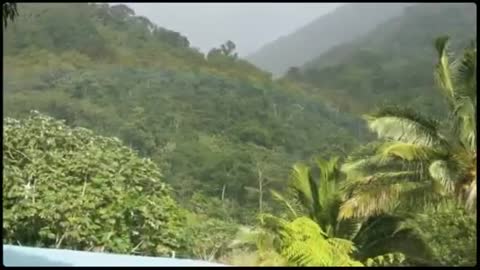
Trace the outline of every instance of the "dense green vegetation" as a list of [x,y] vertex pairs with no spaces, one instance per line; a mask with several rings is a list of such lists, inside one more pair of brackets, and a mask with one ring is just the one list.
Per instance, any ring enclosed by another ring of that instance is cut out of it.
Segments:
[[[143,156],[150,157],[160,166],[167,182],[173,186],[178,199],[188,207],[192,206],[188,200],[196,193],[221,199],[227,208],[233,207],[224,218],[232,218],[240,222],[255,218],[246,209],[258,209],[258,194],[244,189],[250,187],[257,188],[259,180],[281,189],[282,175],[291,162],[317,154],[327,155],[351,149],[362,134],[362,124],[353,116],[336,112],[323,105],[319,99],[312,99],[293,88],[275,84],[263,73],[246,62],[235,57],[233,42],[228,42],[219,49],[213,49],[206,57],[188,47],[188,40],[177,33],[155,27],[145,18],[130,16],[133,12],[124,6],[109,7],[78,4],[73,9],[71,4],[36,5],[20,5],[21,14],[5,33],[4,90],[5,96],[4,115],[22,118],[31,108],[66,121],[68,125],[90,128],[103,135],[116,136]],[[272,207],[267,193],[264,199],[266,208]]]
[[[271,75],[238,58],[233,41],[228,41],[204,55],[191,48],[187,38],[178,33],[156,26],[124,5],[74,4],[18,4],[18,17],[6,25],[4,44],[3,243],[209,260],[234,265],[315,266],[473,266],[476,261],[476,45],[464,43],[472,34],[470,10],[453,5],[431,10],[422,5],[413,6],[401,17],[380,26],[370,40],[356,39],[352,44],[372,45],[368,54],[345,45],[351,52],[333,57],[331,64],[343,67],[326,76],[324,72],[332,68],[293,68],[283,80],[272,81]],[[422,98],[433,99],[434,106],[411,109],[413,89],[422,89]],[[452,33],[457,60],[451,60],[446,36],[435,40],[438,34]],[[392,37],[412,40],[412,48],[392,47]],[[385,83],[380,89],[372,86],[373,74]],[[395,100],[395,107],[381,107],[384,98]],[[449,12],[458,16],[456,20],[439,20]],[[433,32],[426,37],[422,36],[428,25]],[[408,73],[417,71],[418,79],[410,79]],[[368,108],[364,120],[353,112],[364,112]],[[385,72],[377,73],[379,65]],[[371,91],[380,95],[374,99]]]
[[[328,241],[333,241],[334,245],[347,245],[348,249],[344,251],[346,265],[357,262],[361,262],[367,265],[381,265],[382,260],[388,262],[388,258],[392,258],[391,264],[399,264],[405,261],[407,255],[407,263],[411,264],[424,265],[434,260],[430,249],[416,227],[408,224],[409,220],[399,215],[385,214],[363,218],[338,219],[341,208],[343,191],[341,187],[345,184],[345,179],[339,170],[338,158],[329,160],[317,159],[315,167],[310,168],[305,164],[297,164],[293,166],[289,183],[290,191],[285,197],[275,192],[278,201],[284,205],[289,214],[283,219],[273,218],[273,229],[284,231],[286,222],[285,218],[297,220],[289,226],[297,227],[296,222],[306,223],[307,228],[312,226],[312,230],[322,232],[312,234],[304,232],[306,237],[313,237],[319,241],[317,237],[322,236]],[[327,265],[333,265],[340,263],[336,257],[343,251],[334,251],[331,258],[320,259],[323,250],[319,246],[310,250],[306,249],[300,244],[294,244],[283,238],[284,244],[289,247],[279,247],[280,252],[289,259],[291,263],[309,266],[321,264],[317,260],[331,260]],[[354,260],[350,262],[347,258]]]
[[421,235],[429,245],[438,261],[438,265],[459,266],[474,266],[477,262],[477,240],[476,215],[472,215],[461,206],[460,207],[449,201],[437,205],[429,208],[421,214],[418,214],[414,220],[415,226],[421,230]]
[[149,160],[140,158],[116,139],[92,135],[91,131],[81,128],[71,129],[63,123],[54,119],[33,113],[30,117],[20,121],[9,118],[4,119],[3,163],[4,167],[3,196],[3,237],[4,241],[30,246],[40,245],[50,247],[92,250],[97,249],[121,253],[137,251],[146,254],[165,254],[174,249],[182,248],[177,227],[182,226],[183,221],[181,213],[173,199],[169,195],[169,187],[161,182],[161,175],[154,163]]

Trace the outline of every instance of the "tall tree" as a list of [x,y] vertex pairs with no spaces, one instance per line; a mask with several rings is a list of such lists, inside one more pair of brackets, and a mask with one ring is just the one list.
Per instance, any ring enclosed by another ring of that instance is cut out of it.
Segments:
[[344,218],[355,216],[369,216],[391,210],[403,202],[423,202],[425,198],[437,195],[455,195],[466,203],[467,208],[475,211],[476,207],[476,46],[472,43],[457,60],[451,62],[447,48],[448,37],[439,37],[435,42],[438,58],[434,74],[438,85],[448,104],[449,118],[441,122],[434,119],[429,119],[411,109],[405,108],[385,108],[366,117],[370,129],[376,133],[380,140],[378,144],[373,144],[366,156],[352,157],[343,168],[349,177],[347,188],[350,194],[348,199],[343,203],[340,215]]
[[8,23],[9,20],[13,22],[16,16],[17,17],[18,16],[17,5],[16,3],[9,3],[7,2],[2,4],[2,8],[3,22],[5,28],[7,27]]
[[369,218],[362,218],[338,219],[342,198],[342,185],[338,159],[325,160],[318,158],[316,162],[316,171],[303,164],[296,164],[293,169],[290,184],[291,189],[294,193],[295,201],[289,202],[279,194],[274,192],[275,196],[289,208],[295,217],[306,215],[317,224],[324,232],[326,237],[347,240],[352,242],[356,248],[352,253],[353,258],[365,262],[370,258],[375,258],[374,262],[395,254],[402,253],[402,256],[407,255],[408,263],[423,264],[430,264],[431,252],[414,227],[405,226],[406,219],[400,216],[390,215],[381,215]]
[[233,53],[236,47],[236,45],[231,41],[229,39],[226,43],[221,45],[221,50],[224,55],[229,56],[236,58],[237,54],[235,53],[234,55]]

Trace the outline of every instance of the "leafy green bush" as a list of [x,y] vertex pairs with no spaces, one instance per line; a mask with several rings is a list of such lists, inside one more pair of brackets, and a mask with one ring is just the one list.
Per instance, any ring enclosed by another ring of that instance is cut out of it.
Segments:
[[425,238],[430,245],[435,255],[438,264],[444,266],[474,266],[477,262],[477,239],[476,214],[469,213],[461,206],[442,204],[434,208],[430,208],[424,213],[417,216],[416,221],[422,231]]
[[[289,265],[287,259],[277,252],[279,243],[279,237],[274,233],[268,229],[263,228],[260,226],[250,227],[252,226],[240,226],[233,241],[228,245],[231,249],[221,260],[221,262],[231,265],[242,266],[285,266]],[[257,217],[261,219],[262,215]]]
[[130,149],[124,146],[118,139],[96,136],[89,130],[81,128],[72,129],[61,122],[33,111],[29,118],[19,120],[4,118],[3,187],[3,243],[32,246],[65,248],[79,250],[102,250],[121,253],[138,253],[148,255],[158,255],[167,254],[172,250],[182,248],[182,235],[181,230],[184,219],[181,211],[169,194],[169,187],[160,181],[161,175],[154,163],[149,160],[140,158]]
[[217,260],[229,250],[228,245],[235,236],[239,226],[230,222],[220,220],[220,219],[211,218],[201,215],[189,214],[186,223],[185,237],[188,249],[187,249],[182,253],[181,257],[194,258],[209,261]]

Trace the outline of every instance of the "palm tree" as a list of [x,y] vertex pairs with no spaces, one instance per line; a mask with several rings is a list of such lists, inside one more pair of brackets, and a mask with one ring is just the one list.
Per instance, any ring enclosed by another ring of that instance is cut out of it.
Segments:
[[342,219],[338,218],[342,202],[341,181],[338,158],[334,158],[330,160],[316,159],[316,171],[312,170],[304,164],[299,163],[293,166],[290,183],[292,194],[289,195],[295,198],[292,203],[279,194],[273,191],[274,197],[285,204],[295,219],[305,215],[319,226],[327,239],[339,239],[350,242],[355,246],[351,253],[354,259],[365,262],[370,258],[378,257],[373,262],[379,262],[383,259],[398,253],[406,254],[407,263],[428,264],[431,259],[431,253],[428,247],[414,228],[406,226],[405,218],[398,216],[385,214],[368,218],[356,218]]
[[16,3],[7,3],[7,2],[2,4],[2,14],[4,19],[3,20],[4,27],[7,27],[8,23],[9,20],[13,21],[15,17],[17,17],[18,16],[17,5]]
[[376,215],[413,203],[435,202],[433,199],[446,195],[453,195],[465,202],[468,209],[476,209],[476,47],[473,43],[466,49],[461,57],[451,63],[447,47],[449,37],[440,37],[435,42],[435,47],[438,53],[438,62],[435,67],[435,79],[448,104],[449,117],[442,123],[434,119],[430,119],[408,108],[388,107],[365,117],[369,128],[376,133],[380,140],[364,147],[351,155],[341,170],[347,174],[348,183],[345,187],[347,197],[341,208],[340,217],[345,218]]

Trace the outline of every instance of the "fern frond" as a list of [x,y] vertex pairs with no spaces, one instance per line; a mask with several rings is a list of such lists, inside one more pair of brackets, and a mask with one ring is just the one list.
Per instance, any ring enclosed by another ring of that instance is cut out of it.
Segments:
[[404,260],[405,262],[405,256],[403,253],[397,252],[393,252],[395,253],[389,253],[377,256],[372,258],[368,258],[365,263],[365,265],[369,267],[388,266],[400,265]]
[[350,253],[354,249],[353,245],[350,241],[343,239],[336,239],[328,238],[323,230],[312,220],[306,217],[301,217],[283,227],[282,238],[282,246],[281,254],[297,266],[346,266],[357,265],[361,264],[350,257]]
[[349,240],[340,238],[330,238],[326,240],[332,245],[332,246],[336,251],[342,254],[346,254],[351,255],[356,249],[353,242]]

